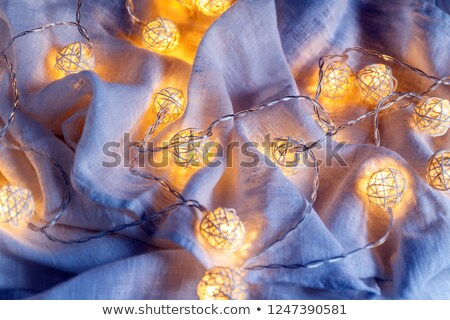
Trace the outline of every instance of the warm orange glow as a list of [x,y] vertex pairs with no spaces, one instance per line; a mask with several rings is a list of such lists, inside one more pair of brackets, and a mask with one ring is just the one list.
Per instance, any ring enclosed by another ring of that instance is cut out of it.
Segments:
[[185,99],[182,91],[175,88],[169,87],[163,89],[157,93],[154,97],[154,104],[155,112],[158,113],[163,109],[166,109],[167,111],[162,123],[167,123],[171,122],[175,120],[183,113],[184,109]]
[[388,95],[396,89],[397,84],[397,80],[393,76],[391,68],[383,64],[373,64],[367,66],[361,70],[357,74],[357,82],[364,100],[365,100],[371,104],[378,104],[379,101]]
[[384,169],[383,169],[376,172],[371,176],[367,187],[367,193],[369,201],[373,204],[384,208],[393,207],[398,204],[401,200],[405,189],[405,179],[402,173],[398,170],[389,167]]
[[169,20],[159,17],[158,18],[150,22],[144,27],[142,31],[142,35],[145,45],[149,48],[156,51],[163,53],[167,53],[172,51],[176,49],[179,43],[180,35],[176,25]]
[[424,99],[419,103],[417,104],[414,110],[414,117],[416,124],[417,128],[422,132],[427,134],[431,136],[441,136],[445,134],[450,127],[450,102],[447,100],[434,97],[430,98]]
[[5,185],[0,190],[0,223],[8,223],[15,226],[19,225],[23,221],[29,219],[34,213],[35,206],[33,198],[30,190],[17,186]]
[[304,161],[306,156],[306,152],[296,151],[293,148],[300,145],[303,142],[289,137],[282,137],[277,139],[272,143],[271,150],[271,160],[282,170],[284,174],[289,175],[293,175],[299,172],[304,166]]
[[170,150],[173,156],[175,163],[184,167],[198,167],[204,163],[203,158],[203,149],[208,140],[204,136],[202,131],[197,129],[189,128],[184,130],[183,130],[173,136],[170,142],[171,147]]
[[443,191],[450,190],[450,151],[442,150],[435,153],[430,159],[428,163],[427,176],[427,180],[430,185],[436,189]]
[[234,209],[220,207],[212,211],[207,213],[200,223],[199,231],[202,237],[212,248],[228,252],[233,252],[239,250],[243,245],[245,238],[245,229]]
[[92,50],[87,46],[79,42],[75,42],[68,45],[63,48],[57,55],[56,59],[55,70],[60,78],[70,74],[77,73],[86,70],[94,70],[94,58]]
[[322,94],[326,97],[333,98],[342,98],[348,95],[351,91],[353,87],[354,83],[354,76],[353,72],[349,66],[345,63],[340,61],[336,61],[329,64],[326,69],[325,69],[321,86],[322,90]]
[[200,300],[244,300],[248,298],[248,287],[239,272],[227,267],[214,267],[214,268],[207,270],[197,286],[197,294]]
[[220,15],[223,13],[231,6],[232,0],[194,0],[196,1],[196,5],[199,11],[208,16],[215,16]]

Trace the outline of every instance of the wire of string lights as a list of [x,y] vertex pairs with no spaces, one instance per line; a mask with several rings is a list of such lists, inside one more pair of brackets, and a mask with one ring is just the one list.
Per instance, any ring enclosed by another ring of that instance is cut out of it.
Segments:
[[[264,265],[254,264],[257,258],[286,239],[294,231],[298,229],[312,212],[319,188],[319,165],[314,150],[328,137],[332,137],[345,128],[353,126],[369,118],[373,118],[373,140],[375,145],[380,146],[379,115],[392,113],[414,105],[417,126],[426,134],[439,136],[449,128],[450,106],[448,100],[426,96],[441,86],[450,86],[450,77],[439,78],[391,56],[360,47],[347,48],[340,54],[324,55],[319,60],[319,77],[315,98],[304,95],[292,95],[280,97],[235,113],[222,116],[211,123],[204,129],[196,129],[195,134],[189,131],[188,140],[179,133],[167,145],[145,148],[161,125],[177,119],[184,106],[184,98],[180,89],[166,88],[161,91],[161,96],[166,100],[158,101],[155,121],[146,131],[143,139],[136,146],[130,169],[131,174],[156,182],[178,201],[152,214],[142,214],[139,219],[80,238],[72,239],[61,239],[49,233],[48,229],[55,226],[70,203],[70,180],[62,165],[46,153],[8,141],[5,136],[13,122],[21,101],[17,83],[17,77],[12,63],[7,56],[7,51],[19,38],[59,26],[75,26],[92,50],[93,46],[86,29],[81,25],[82,0],[77,0],[76,21],[60,21],[22,32],[11,38],[0,54],[9,70],[13,95],[12,111],[0,131],[0,144],[13,150],[33,153],[50,162],[59,173],[64,183],[64,193],[59,210],[51,220],[38,226],[29,221],[28,228],[43,234],[52,241],[64,244],[78,244],[100,238],[153,221],[183,206],[192,208],[204,214],[199,232],[207,243],[216,249],[231,252],[238,251],[244,240],[245,230],[235,210],[230,208],[221,208],[211,211],[194,199],[187,199],[167,181],[151,174],[138,171],[136,165],[143,154],[160,152],[167,149],[177,151],[180,157],[180,149],[186,148],[186,143],[200,143],[211,137],[215,128],[222,122],[236,121],[277,104],[292,101],[303,101],[312,107],[315,118],[324,130],[324,135],[312,143],[305,144],[287,136],[282,155],[302,153],[313,166],[314,174],[311,193],[304,213],[286,230],[280,232],[267,246],[245,262],[237,271],[217,266],[207,272],[198,289],[203,297],[214,298],[238,298],[247,297],[245,286],[241,273],[266,269],[283,269],[317,268],[323,265],[341,261],[362,251],[372,249],[381,245],[387,240],[394,223],[393,207],[399,203],[407,186],[402,171],[388,167],[373,173],[367,186],[368,199],[370,203],[385,210],[389,221],[385,233],[378,239],[335,256],[307,262],[290,264],[270,263]],[[377,58],[381,61],[397,65],[431,81],[431,85],[422,92],[396,92],[396,81],[390,67],[383,64],[369,65],[356,73],[356,79],[364,100],[375,105],[374,109],[350,121],[337,126],[319,100],[322,92],[329,98],[340,98],[347,95],[353,85],[355,73],[347,63],[348,55],[354,52]],[[17,221],[20,214],[28,217],[34,206],[29,191],[18,188],[4,188],[0,193],[0,200],[8,210],[17,210],[13,212],[0,212],[0,221]],[[430,161],[427,179],[434,188],[441,190],[448,190],[448,152],[438,151]],[[152,31],[147,30],[149,24],[143,23],[135,14],[132,0],[126,0],[126,8],[133,22],[141,26],[145,34]],[[177,37],[171,33],[170,43],[163,41],[161,48],[152,47],[155,51],[168,52]],[[209,293],[207,286],[223,286],[226,282],[228,287],[216,287]],[[170,37],[167,30],[154,36]],[[161,45],[160,38],[151,38],[155,45]],[[77,54],[81,57],[84,50],[80,45]],[[89,65],[83,69],[90,69],[89,60],[82,60]]]

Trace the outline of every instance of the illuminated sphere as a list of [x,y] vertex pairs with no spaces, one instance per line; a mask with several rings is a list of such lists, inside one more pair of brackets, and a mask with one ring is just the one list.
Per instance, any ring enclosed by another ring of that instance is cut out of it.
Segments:
[[450,126],[450,102],[447,100],[433,97],[431,98],[424,99],[419,103],[417,104],[414,110],[414,117],[417,128],[421,131],[429,135],[434,136],[441,136],[446,133]]
[[60,51],[58,53],[56,57],[55,69],[58,74],[61,78],[67,75],[80,72],[86,70],[94,70],[94,58],[93,54],[92,49],[85,45],[79,42],[75,42],[67,45]]
[[450,151],[442,150],[435,153],[430,159],[428,163],[427,176],[427,180],[430,185],[436,189],[443,191],[450,190]]
[[323,95],[330,98],[342,98],[348,95],[351,91],[353,87],[354,83],[354,75],[352,69],[345,63],[339,61],[330,63],[326,68],[324,72],[323,79],[321,85]]
[[166,115],[165,115],[161,123],[167,123],[171,122],[175,120],[183,113],[185,100],[184,96],[182,91],[175,88],[169,87],[163,89],[157,93],[154,97],[154,107],[157,114],[160,110],[167,109]]
[[392,69],[384,64],[373,64],[367,66],[361,70],[357,74],[357,81],[360,91],[362,95],[365,100],[372,104],[378,104],[379,101],[388,95],[396,89],[397,84],[397,80],[393,76]]
[[180,36],[179,32],[175,24],[169,20],[160,17],[150,22],[144,27],[142,31],[142,35],[145,45],[149,48],[156,51],[163,53],[167,53],[173,51],[177,47],[179,42]]
[[171,148],[169,149],[173,156],[175,163],[184,167],[193,166],[191,167],[196,167],[200,166],[203,162],[203,149],[206,143],[207,143],[207,139],[204,137],[204,133],[197,129],[190,128],[183,130],[173,136],[169,143]]
[[239,250],[244,242],[245,238],[245,229],[234,209],[224,208],[220,207],[212,211],[207,213],[200,223],[200,234],[205,241],[213,248],[224,251],[231,252]]
[[405,189],[405,179],[402,173],[396,169],[390,168],[386,168],[381,170],[374,173],[370,178],[367,188],[367,192],[370,203],[384,208],[393,207],[398,204],[401,200],[403,193]]
[[214,267],[214,268],[207,270],[197,286],[197,294],[200,300],[246,300],[248,297],[248,287],[239,272],[227,267]]
[[196,4],[198,9],[204,14],[210,16],[214,16],[219,15],[223,13],[231,6],[232,0],[196,0]]
[[7,185],[0,188],[0,223],[8,223],[17,226],[20,222],[31,218],[34,213],[35,206],[31,191],[27,189],[17,186],[13,186]]
[[293,150],[293,148],[298,146],[302,144],[302,140],[296,140],[292,138],[288,137],[282,137],[276,139],[271,146],[271,152],[270,154],[272,162],[276,165],[282,170],[284,174],[289,175],[293,175],[299,172],[305,166],[304,159],[305,161],[306,152]]

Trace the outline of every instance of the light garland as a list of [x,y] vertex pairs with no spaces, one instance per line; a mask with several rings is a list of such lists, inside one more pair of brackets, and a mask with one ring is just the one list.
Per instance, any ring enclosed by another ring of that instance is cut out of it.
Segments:
[[322,94],[327,97],[336,99],[343,98],[349,94],[353,88],[354,84],[354,79],[355,77],[351,68],[345,62],[341,61],[335,61],[328,64],[325,70],[322,83]]
[[444,135],[450,127],[450,103],[447,99],[442,99],[435,97],[430,98],[425,98],[420,101],[416,106],[414,110],[414,116],[417,128],[422,132],[431,136],[435,137]]
[[248,298],[248,287],[239,272],[227,267],[214,267],[214,268],[207,270],[197,286],[197,294],[200,300],[244,300]]
[[184,167],[198,167],[203,164],[204,150],[204,145],[208,142],[201,130],[193,128],[189,128],[181,131],[174,135],[168,144],[172,147],[169,150],[172,154],[175,163]]
[[183,113],[185,106],[185,99],[182,91],[176,88],[168,87],[158,92],[154,97],[154,108],[157,115],[161,110],[166,110],[165,116],[162,121],[163,124],[171,122],[175,120]]
[[35,206],[31,191],[27,189],[17,186],[13,186],[7,185],[0,188],[0,223],[9,223],[10,225],[17,226],[23,221],[30,219],[34,215]]
[[220,207],[212,211],[208,212],[201,221],[199,229],[199,233],[208,245],[215,249],[228,252],[233,252],[239,250],[244,242],[245,238],[245,231],[244,226],[240,220],[234,209]]
[[437,190],[446,191],[450,190],[450,151],[446,150],[440,150],[433,155],[429,160],[427,170],[427,180],[430,185]]
[[194,0],[197,8],[200,11],[204,14],[208,16],[215,16],[220,15],[226,11],[231,5],[233,1],[231,0]]
[[62,49],[58,53],[56,59],[55,65],[55,69],[57,73],[61,78],[66,76],[70,74],[77,73],[86,70],[93,70],[95,65],[94,60],[92,49],[85,45],[80,42],[75,42],[67,45]]
[[401,201],[405,188],[405,179],[403,175],[399,170],[391,168],[385,168],[372,174],[369,181],[367,188],[367,193],[369,201],[374,205],[384,208],[391,208],[397,205]]
[[298,151],[294,148],[304,143],[300,140],[294,139],[290,137],[282,137],[275,139],[271,146],[271,160],[288,176],[297,174],[304,166],[304,161],[306,156],[305,152]]
[[387,96],[396,89],[397,85],[397,81],[394,77],[391,68],[383,64],[373,64],[365,67],[358,72],[356,76],[358,85],[363,98],[365,100],[371,104],[378,104],[379,101]]
[[177,27],[174,23],[169,20],[164,18],[158,17],[158,18],[150,22],[143,27],[142,32],[142,37],[145,45],[149,48],[155,51],[162,53],[167,53],[171,52],[176,49],[179,43],[180,35]]

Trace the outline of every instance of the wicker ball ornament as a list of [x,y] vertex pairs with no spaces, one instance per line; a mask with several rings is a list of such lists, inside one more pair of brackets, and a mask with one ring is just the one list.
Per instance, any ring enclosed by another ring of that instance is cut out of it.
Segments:
[[184,167],[199,167],[203,162],[203,157],[204,147],[208,140],[206,138],[201,130],[193,128],[189,128],[181,131],[174,135],[170,141],[170,149],[169,149],[173,156],[175,163]]
[[430,185],[437,190],[446,191],[450,190],[450,151],[446,150],[442,150],[435,153],[430,159],[428,163],[427,174],[427,180]]
[[8,223],[15,226],[19,225],[21,221],[24,221],[32,217],[33,213],[34,215],[35,206],[31,191],[27,189],[17,186],[13,186],[7,185],[0,188],[0,223]]
[[167,123],[171,122],[175,120],[183,113],[185,106],[185,99],[182,91],[175,88],[169,87],[163,89],[157,93],[154,97],[154,104],[155,112],[158,113],[165,108],[167,110],[165,115],[161,123]]
[[398,170],[391,168],[385,168],[374,173],[370,178],[367,188],[367,192],[370,203],[377,206],[385,208],[393,207],[398,204],[401,200],[405,189],[405,179],[402,173]]
[[79,42],[75,42],[67,45],[58,53],[56,58],[55,69],[57,73],[61,78],[70,74],[77,73],[86,70],[94,70],[94,58],[93,54],[92,49],[85,45]]
[[220,207],[212,211],[208,212],[201,221],[200,226],[200,235],[212,248],[228,252],[235,252],[241,248],[245,239],[245,229],[234,209]]
[[365,67],[358,72],[356,77],[359,88],[364,100],[365,100],[371,104],[378,104],[379,101],[388,95],[396,89],[397,85],[397,81],[394,77],[391,68],[383,64],[373,64]]
[[200,300],[246,300],[248,297],[248,286],[243,279],[240,273],[228,267],[214,267],[214,268],[207,270],[197,286],[197,294]]
[[176,49],[179,43],[180,35],[178,30],[175,24],[169,20],[160,17],[148,23],[142,30],[142,34],[143,40],[146,46],[151,49],[158,52],[164,53],[168,53]]
[[200,11],[204,14],[210,16],[216,16],[221,14],[225,12],[231,5],[233,1],[231,0],[195,0],[196,5],[199,11]]
[[285,174],[289,176],[297,174],[300,170],[304,168],[305,162],[306,152],[293,150],[293,148],[298,146],[302,144],[301,140],[294,139],[290,137],[282,137],[275,139],[271,146],[271,154],[270,152],[271,159],[283,172]]
[[321,85],[322,94],[326,97],[338,99],[343,98],[348,95],[351,91],[353,87],[354,83],[354,74],[351,68],[345,63],[340,61],[336,61],[331,63],[326,67]]
[[450,102],[447,100],[433,97],[431,98],[422,99],[416,106],[414,110],[414,117],[417,128],[422,132],[431,136],[435,137],[444,135],[450,127]]

